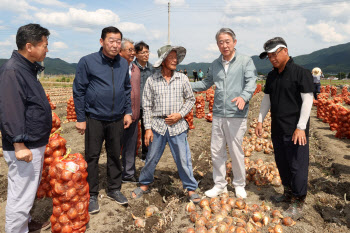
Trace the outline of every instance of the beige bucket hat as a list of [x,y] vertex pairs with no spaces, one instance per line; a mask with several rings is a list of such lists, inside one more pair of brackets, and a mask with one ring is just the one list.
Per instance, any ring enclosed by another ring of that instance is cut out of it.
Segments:
[[180,46],[175,46],[167,45],[162,47],[157,51],[158,55],[158,60],[154,63],[153,67],[158,68],[166,58],[171,51],[176,51],[177,53],[177,64],[181,63],[185,57],[186,55],[186,50],[184,47]]

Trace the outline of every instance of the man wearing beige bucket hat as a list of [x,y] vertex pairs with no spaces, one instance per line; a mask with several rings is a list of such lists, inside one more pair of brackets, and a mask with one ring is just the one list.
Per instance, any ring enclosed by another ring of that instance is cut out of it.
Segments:
[[190,149],[187,139],[188,124],[184,118],[191,110],[194,104],[195,100],[189,81],[188,77],[184,74],[176,72],[176,67],[184,58],[186,54],[186,48],[179,46],[165,45],[158,50],[158,55],[159,59],[155,62],[154,67],[159,69],[151,76],[147,79],[143,94],[143,102],[145,129],[146,129],[145,138],[145,143],[149,148],[145,164],[141,171],[139,179],[140,187],[136,188],[131,194],[132,198],[139,198],[144,194],[149,193],[149,185],[154,181],[154,173],[156,166],[160,159],[167,143],[168,143],[178,169],[178,172],[183,184],[183,188],[188,190],[189,199],[195,203],[200,201],[199,195],[195,193],[198,184],[193,175]]

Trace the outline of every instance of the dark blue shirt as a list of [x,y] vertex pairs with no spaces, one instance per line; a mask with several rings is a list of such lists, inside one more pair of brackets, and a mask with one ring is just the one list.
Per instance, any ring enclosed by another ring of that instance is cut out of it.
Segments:
[[0,67],[0,126],[2,137],[3,149],[7,151],[14,151],[13,143],[24,143],[27,148],[32,149],[47,145],[52,125],[52,118],[51,109],[44,90],[40,82],[37,78],[38,71],[44,70],[37,62],[33,63],[28,60],[17,51],[13,51],[12,57],[4,64]]

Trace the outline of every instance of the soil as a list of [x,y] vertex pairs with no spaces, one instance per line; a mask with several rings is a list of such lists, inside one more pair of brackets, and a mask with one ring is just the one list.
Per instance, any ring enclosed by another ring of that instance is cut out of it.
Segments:
[[[182,232],[189,227],[194,227],[185,209],[187,202],[187,193],[183,190],[181,181],[178,175],[177,170],[168,145],[155,171],[155,181],[151,186],[151,192],[136,200],[130,199],[130,192],[138,185],[128,183],[122,185],[122,191],[129,201],[128,206],[121,206],[106,197],[106,153],[103,147],[99,163],[100,177],[100,185],[99,202],[101,210],[98,214],[90,215],[91,218],[86,232],[165,232],[169,233]],[[307,232],[350,232],[350,140],[334,138],[335,132],[329,131],[329,125],[316,118],[316,108],[314,107],[311,114],[310,158],[308,194],[304,208],[304,217],[293,226],[289,227],[283,226],[284,232],[302,233]],[[192,155],[193,166],[195,177],[199,183],[198,193],[203,196],[205,191],[213,186],[210,152],[211,124],[204,119],[194,118],[195,129],[190,131],[188,137]],[[250,204],[260,204],[264,201],[274,209],[285,210],[288,204],[275,205],[269,201],[270,196],[283,192],[281,187],[275,187],[271,185],[257,186],[253,183],[249,183],[246,187],[248,195],[246,202]],[[67,147],[71,148],[73,153],[84,153],[84,136],[77,133],[74,122],[63,123],[63,136],[67,141]],[[3,157],[0,157],[0,220],[0,232],[4,232],[7,188],[7,165]],[[50,198],[41,200],[37,199],[31,212],[33,219],[44,221],[48,220],[52,212],[52,202]],[[135,227],[132,215],[139,217],[144,217],[144,211],[149,204],[157,206],[160,212],[147,219],[145,228],[139,228]],[[257,117],[263,94],[259,93],[253,97],[250,103],[250,110],[248,118],[248,126],[253,118]],[[55,111],[63,122],[66,115],[66,106],[65,101],[61,101]],[[267,156],[261,152],[254,152],[250,159],[260,158],[266,161],[274,161],[273,154]],[[136,165],[138,176],[144,164],[137,156]],[[228,190],[231,197],[235,197],[233,186],[229,183]],[[263,227],[260,232],[268,232]],[[49,229],[41,232],[50,232]]]

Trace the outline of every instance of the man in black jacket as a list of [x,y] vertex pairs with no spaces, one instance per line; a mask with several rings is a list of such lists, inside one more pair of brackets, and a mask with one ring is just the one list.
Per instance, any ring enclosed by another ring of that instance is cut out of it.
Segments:
[[107,156],[107,196],[120,204],[127,204],[129,200],[120,192],[122,177],[122,171],[120,159],[121,141],[124,132],[124,128],[128,128],[132,122],[131,114],[132,115],[130,94],[131,88],[128,64],[126,60],[119,55],[122,38],[122,34],[116,27],[107,27],[102,30],[100,42],[101,46],[101,51],[82,57],[77,66],[76,75],[73,86],[73,94],[77,119],[76,128],[81,134],[85,134],[85,159],[88,165],[87,169],[88,175],[87,180],[89,184],[90,194],[89,213],[96,213],[100,210],[97,199],[99,188],[98,162],[103,142],[105,141]]
[[19,28],[16,37],[16,43],[19,51],[14,50],[12,56],[0,69],[0,127],[2,135],[2,142],[4,153],[4,157],[8,165],[8,184],[5,231],[8,232],[27,232],[35,231],[49,225],[48,222],[44,225],[31,220],[29,213],[33,205],[41,175],[45,148],[48,141],[52,125],[52,120],[51,109],[44,90],[37,78],[37,73],[44,69],[37,62],[43,61],[48,51],[48,37],[51,33],[46,29],[37,24],[29,24]]

